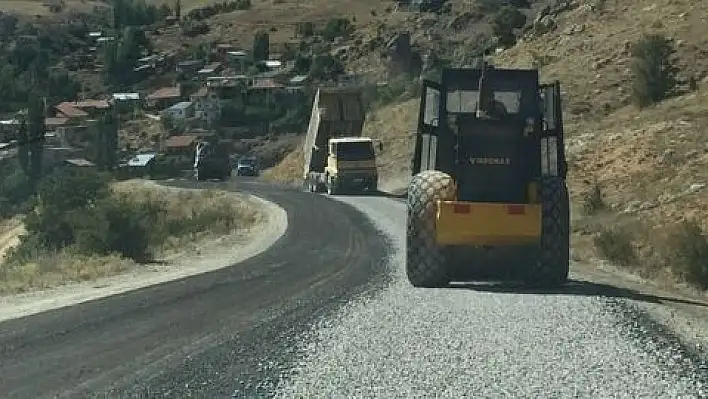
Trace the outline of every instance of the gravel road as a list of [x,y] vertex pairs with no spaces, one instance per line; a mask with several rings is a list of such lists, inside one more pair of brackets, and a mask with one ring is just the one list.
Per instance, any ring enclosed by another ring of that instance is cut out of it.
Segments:
[[278,396],[286,398],[335,397],[379,397],[383,398],[442,397],[707,397],[708,375],[701,361],[633,305],[629,299],[605,296],[601,289],[591,289],[591,284],[578,281],[561,293],[518,292],[503,286],[468,285],[450,289],[414,289],[406,282],[403,267],[405,204],[396,200],[367,197],[342,197],[340,201],[352,204],[370,217],[390,239],[393,247],[389,267],[394,281],[374,298],[349,302],[337,316],[322,321],[302,338],[298,353],[303,357],[300,365],[279,387]]

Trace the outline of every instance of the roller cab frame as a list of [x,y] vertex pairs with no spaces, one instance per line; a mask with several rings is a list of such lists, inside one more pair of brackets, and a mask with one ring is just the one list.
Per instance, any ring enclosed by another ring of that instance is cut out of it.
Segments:
[[478,69],[446,69],[442,71],[440,82],[425,80],[423,84],[412,168],[413,176],[427,170],[437,170],[449,175],[454,181],[455,197],[438,200],[435,218],[435,238],[439,246],[496,246],[538,244],[542,238],[544,210],[541,186],[550,179],[561,185],[567,197],[565,182],[567,166],[565,155],[560,83],[540,84],[538,70],[498,69],[486,65]]

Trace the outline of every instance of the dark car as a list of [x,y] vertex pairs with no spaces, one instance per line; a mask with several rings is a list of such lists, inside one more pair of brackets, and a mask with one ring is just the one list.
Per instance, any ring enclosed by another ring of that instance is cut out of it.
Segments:
[[236,171],[237,176],[256,176],[259,174],[258,165],[256,158],[252,157],[245,157],[238,160]]

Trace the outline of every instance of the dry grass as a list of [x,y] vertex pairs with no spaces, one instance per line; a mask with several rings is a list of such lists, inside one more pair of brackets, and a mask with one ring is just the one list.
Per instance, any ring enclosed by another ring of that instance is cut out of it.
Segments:
[[[220,14],[209,19],[210,32],[194,39],[188,39],[180,36],[177,28],[167,29],[159,36],[153,38],[159,48],[179,48],[182,42],[208,42],[212,41],[225,42],[250,49],[255,31],[264,30],[270,34],[271,51],[279,51],[283,44],[300,42],[295,36],[296,25],[301,22],[311,22],[322,25],[331,18],[348,18],[354,21],[358,31],[374,31],[376,23],[389,23],[402,17],[385,12],[393,3],[367,0],[353,2],[344,0],[267,0],[252,2],[252,6],[249,10]],[[207,3],[202,0],[193,0],[185,3],[183,9],[195,8]]]
[[[37,15],[42,16],[52,15],[49,6],[52,1],[28,0],[0,0],[0,11],[7,13],[15,13],[25,15],[33,16]],[[104,4],[98,1],[80,0],[64,0],[65,5],[62,13],[74,10],[84,12],[91,12],[94,6]]]
[[22,222],[18,217],[0,221],[0,262],[2,262],[7,252],[19,243],[19,237],[26,232],[25,231]]
[[161,122],[147,117],[130,120],[123,123],[119,132],[119,143],[122,148],[129,148],[139,150],[154,148],[154,144],[167,137],[167,133],[165,132]]
[[303,143],[302,143],[297,146],[295,150],[287,155],[280,163],[270,168],[263,170],[260,176],[260,179],[272,182],[290,184],[297,184],[302,181],[302,176],[304,165]]
[[400,104],[390,105],[374,111],[367,115],[362,134],[381,141],[385,147],[377,156],[377,165],[379,169],[380,184],[383,188],[393,185],[398,185],[404,176],[410,176],[410,169],[414,146],[414,134],[416,130],[418,99],[412,99]]
[[[183,251],[187,243],[191,247],[198,246],[200,242],[204,243],[218,235],[231,234],[243,234],[265,220],[265,215],[246,199],[237,197],[233,194],[215,190],[197,191],[158,186],[152,182],[137,180],[129,180],[112,185],[115,195],[125,195],[137,202],[162,201],[166,212],[165,219],[175,221],[193,220],[197,225],[187,224],[189,233],[171,235],[160,248],[156,248],[160,256],[173,255]],[[0,264],[0,294],[11,294],[53,287],[71,282],[93,280],[126,272],[141,266],[130,260],[115,255],[105,256],[90,256],[67,249],[60,252],[36,251],[32,261],[21,264]]]
[[128,271],[137,266],[133,261],[116,256],[91,256],[74,253],[70,251],[62,251],[51,253],[45,252],[37,253],[34,261],[18,266],[4,266],[1,271],[2,280],[0,280],[0,294],[14,294],[51,288],[72,282],[89,281],[104,277],[112,276]]
[[170,187],[160,186],[150,181],[136,179],[115,183],[112,187],[115,194],[125,196],[138,203],[148,203],[163,202],[165,212],[165,222],[193,220],[193,222],[183,227],[189,234],[177,234],[170,236],[161,250],[167,252],[178,249],[186,242],[208,238],[214,235],[228,234],[240,230],[246,230],[263,221],[265,216],[256,209],[255,205],[239,194],[216,190],[190,190]]

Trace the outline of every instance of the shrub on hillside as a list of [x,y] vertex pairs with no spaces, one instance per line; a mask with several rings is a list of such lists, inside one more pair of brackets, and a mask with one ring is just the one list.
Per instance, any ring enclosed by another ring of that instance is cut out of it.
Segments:
[[626,266],[631,266],[637,264],[637,254],[634,247],[632,237],[628,232],[616,227],[604,229],[599,232],[593,239],[595,246],[604,258],[619,265]]
[[665,245],[663,257],[665,262],[670,268],[675,275],[696,286],[702,289],[708,288],[708,241],[699,224],[694,221],[685,221],[675,226],[669,233]]
[[598,183],[594,183],[590,189],[583,193],[581,205],[583,210],[586,215],[591,215],[596,213],[606,208],[606,205],[603,196],[602,189]]
[[395,102],[401,102],[406,101],[412,98],[420,97],[421,85],[419,81],[407,75],[403,74],[389,81],[384,85],[375,84],[364,87],[363,99],[365,107],[368,110],[379,108]]
[[187,19],[182,22],[181,27],[181,32],[183,36],[191,37],[195,37],[201,35],[209,33],[210,29],[209,25],[206,22]]
[[493,33],[498,39],[498,43],[500,46],[507,47],[513,46],[516,42],[516,37],[515,30],[522,28],[526,23],[527,19],[525,14],[524,14],[516,8],[509,6],[504,6],[495,15],[492,22],[492,29]]
[[3,165],[0,169],[0,218],[8,217],[26,210],[26,204],[32,193],[26,176],[18,167]]
[[633,60],[631,66],[633,77],[633,95],[635,103],[641,108],[661,101],[671,94],[675,87],[678,70],[673,58],[675,51],[671,40],[661,35],[644,35],[632,48]]
[[321,33],[323,38],[328,41],[332,41],[338,37],[347,38],[352,34],[354,30],[354,26],[350,20],[345,18],[334,18],[327,21]]
[[83,253],[106,255],[110,253],[118,253],[125,257],[141,261],[147,259],[149,246],[161,238],[150,236],[151,228],[159,214],[159,204],[143,204],[139,206],[125,199],[111,196],[107,176],[93,171],[80,169],[76,170],[67,169],[49,176],[38,186],[36,208],[28,214],[25,220],[26,235],[13,253],[11,259],[27,261],[38,250],[58,251],[70,246]]
[[213,192],[197,192],[175,193],[163,191],[168,189],[127,185],[119,189],[108,187],[108,176],[89,170],[82,169],[76,170],[67,169],[45,178],[38,188],[37,204],[34,210],[27,215],[25,222],[27,233],[21,240],[20,245],[10,252],[9,262],[16,265],[32,262],[42,253],[55,253],[67,250],[73,253],[104,256],[115,254],[140,262],[149,260],[153,249],[164,248],[173,238],[190,237],[203,232],[227,233],[239,227],[247,227],[254,224],[256,215],[249,207]]
[[192,20],[201,21],[221,13],[227,13],[239,10],[245,10],[250,9],[252,4],[250,0],[235,0],[212,4],[202,7],[193,9],[188,12],[185,17]]

